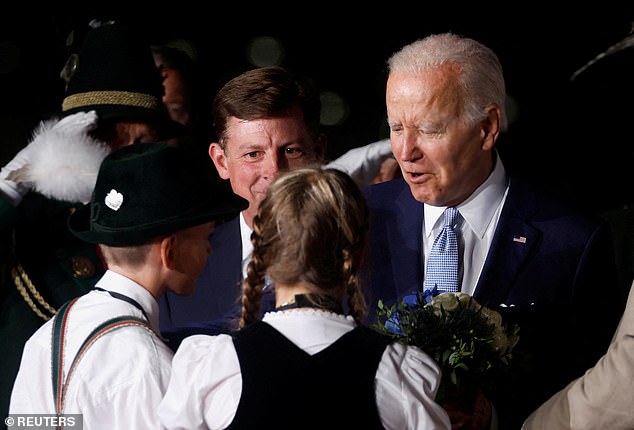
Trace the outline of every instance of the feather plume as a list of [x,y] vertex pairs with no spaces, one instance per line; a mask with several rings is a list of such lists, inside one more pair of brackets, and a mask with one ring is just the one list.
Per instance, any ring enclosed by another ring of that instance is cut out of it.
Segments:
[[45,121],[36,129],[32,143],[35,147],[31,161],[28,165],[14,173],[20,176],[21,180],[33,182],[34,190],[47,197],[62,201],[79,202],[88,202],[94,189],[100,165],[111,149],[105,143],[91,137],[84,132],[74,133],[52,127],[57,121]]

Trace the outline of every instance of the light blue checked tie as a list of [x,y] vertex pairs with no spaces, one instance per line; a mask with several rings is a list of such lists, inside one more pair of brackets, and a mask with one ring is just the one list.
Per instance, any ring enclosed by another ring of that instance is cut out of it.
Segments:
[[439,292],[455,292],[459,291],[459,256],[457,235],[454,229],[459,213],[457,209],[452,207],[447,207],[444,212],[444,226],[433,243],[429,257],[427,261],[427,267],[424,282],[424,286],[425,290],[434,288],[435,285]]

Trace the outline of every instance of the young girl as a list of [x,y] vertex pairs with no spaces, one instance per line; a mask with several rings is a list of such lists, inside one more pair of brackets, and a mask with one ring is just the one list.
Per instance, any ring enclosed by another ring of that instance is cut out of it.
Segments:
[[[434,400],[440,379],[439,370],[433,360],[418,348],[395,343],[360,323],[366,312],[359,272],[365,255],[370,215],[363,194],[348,175],[334,169],[300,168],[283,174],[271,185],[254,219],[251,239],[254,249],[243,286],[241,329],[233,338],[227,335],[189,337],[182,343],[173,360],[172,378],[159,410],[161,421],[168,428],[207,428],[380,429],[451,429],[448,415]],[[276,309],[259,319],[261,301],[266,288],[275,289]]]

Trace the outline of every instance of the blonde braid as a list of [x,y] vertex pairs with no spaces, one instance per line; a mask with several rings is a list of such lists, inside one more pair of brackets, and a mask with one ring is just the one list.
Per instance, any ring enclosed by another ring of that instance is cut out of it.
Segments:
[[255,216],[253,223],[253,232],[251,238],[253,245],[253,252],[251,260],[248,264],[246,271],[247,275],[242,285],[242,298],[241,296],[242,308],[241,319],[238,327],[242,328],[256,321],[259,317],[261,302],[263,295],[263,290],[265,283],[265,267],[262,256],[263,250],[261,246],[262,240],[260,233],[259,216]]
[[352,316],[357,324],[361,324],[365,317],[367,312],[367,307],[365,298],[362,292],[358,266],[354,261],[355,253],[345,248],[343,251],[344,256],[343,267],[344,278],[346,283],[346,290],[348,297],[348,305]]

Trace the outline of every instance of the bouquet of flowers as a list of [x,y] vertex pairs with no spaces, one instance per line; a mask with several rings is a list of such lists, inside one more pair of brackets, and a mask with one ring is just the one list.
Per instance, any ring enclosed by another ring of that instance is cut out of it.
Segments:
[[405,297],[398,305],[388,307],[380,300],[377,309],[378,321],[374,326],[375,329],[403,343],[418,346],[434,359],[442,371],[442,379],[437,398],[442,401],[447,391],[461,391],[465,388],[488,392],[495,388],[496,381],[510,367],[513,349],[519,340],[519,327],[515,325],[508,326],[503,323],[500,313],[480,305],[474,298],[467,294],[459,292],[450,292],[440,293],[435,289]]

